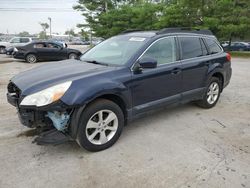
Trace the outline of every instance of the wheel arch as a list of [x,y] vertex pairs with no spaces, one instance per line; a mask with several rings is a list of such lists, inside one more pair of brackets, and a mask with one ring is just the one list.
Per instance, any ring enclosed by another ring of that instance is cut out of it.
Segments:
[[216,72],[212,74],[212,77],[216,77],[217,78],[221,81],[222,87],[221,88],[221,92],[223,90],[224,82],[224,77],[222,73],[220,72]]
[[104,94],[97,97],[89,101],[84,105],[78,108],[75,108],[73,115],[72,115],[70,124],[69,128],[69,132],[70,136],[74,139],[76,139],[79,126],[79,122],[78,121],[81,115],[84,111],[86,107],[95,101],[99,99],[104,99],[109,100],[113,102],[118,105],[121,109],[123,111],[125,124],[127,123],[128,112],[127,109],[125,100],[120,96],[116,94],[110,93],[108,94]]
[[125,122],[128,114],[127,113],[127,107],[124,99],[118,95],[114,94],[105,94],[103,95],[102,95],[94,99],[94,100],[101,99],[105,99],[109,100],[113,102],[119,106],[123,112],[125,118]]

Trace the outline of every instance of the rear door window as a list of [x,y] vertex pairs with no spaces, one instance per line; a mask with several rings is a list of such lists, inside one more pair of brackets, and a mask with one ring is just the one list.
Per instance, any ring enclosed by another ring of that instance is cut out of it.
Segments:
[[222,50],[215,40],[207,38],[205,38],[205,40],[207,44],[210,54],[215,54],[221,52]]
[[38,44],[34,44],[34,48],[45,48],[45,44],[43,43],[36,43]]
[[20,43],[28,43],[30,41],[29,38],[20,38]]
[[182,55],[182,59],[187,59],[199,57],[203,56],[203,53],[201,45],[200,38],[196,37],[179,37],[179,39],[181,47]]
[[47,43],[47,48],[55,49],[59,49],[60,47],[60,46],[54,43]]

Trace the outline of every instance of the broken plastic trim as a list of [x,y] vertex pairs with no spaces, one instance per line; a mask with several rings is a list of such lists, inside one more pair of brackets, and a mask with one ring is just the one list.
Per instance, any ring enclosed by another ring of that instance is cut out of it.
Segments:
[[42,133],[37,137],[34,139],[33,143],[35,143],[39,145],[47,145],[49,144],[56,145],[65,143],[71,140],[70,137],[62,132],[55,129],[53,129]]

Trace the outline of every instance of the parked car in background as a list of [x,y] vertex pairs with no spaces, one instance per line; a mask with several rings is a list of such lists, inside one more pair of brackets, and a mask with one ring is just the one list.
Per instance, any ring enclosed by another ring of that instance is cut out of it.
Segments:
[[7,96],[9,103],[17,107],[20,120],[23,124],[29,127],[35,127],[52,125],[56,129],[42,134],[41,139],[47,134],[55,142],[57,133],[74,140],[81,146],[91,151],[100,151],[113,145],[118,139],[122,132],[124,124],[149,112],[158,108],[166,107],[172,104],[179,104],[194,101],[203,108],[211,108],[216,105],[223,90],[229,83],[231,76],[231,59],[230,54],[224,52],[216,38],[209,30],[187,30],[179,28],[175,29],[171,28],[158,31],[148,31],[126,32],[106,40],[83,54],[79,60],[70,60],[38,67],[22,73],[13,77],[8,85],[8,92]]
[[250,51],[250,44],[249,44],[246,42],[232,42],[230,46],[226,46],[225,49],[231,51]]
[[48,42],[52,42],[61,44],[64,48],[68,48],[66,47],[68,46],[66,42],[62,40],[53,39],[49,39]]
[[225,47],[229,45],[229,41],[222,41],[221,44],[222,47]]
[[70,42],[69,41],[69,45],[90,45],[90,42],[88,41],[84,41],[79,40]]
[[13,54],[15,47],[11,46],[12,47],[7,47],[5,50],[6,55],[13,55]]
[[102,42],[103,40],[104,42],[104,39],[100,37],[96,38],[93,38],[92,40],[92,44],[95,45],[96,45]]
[[10,47],[24,46],[25,45],[35,40],[33,39],[35,38],[27,37],[16,37],[12,38],[9,42],[0,42],[0,54],[2,54],[6,53],[6,49]]
[[29,44],[21,47],[15,47],[13,57],[17,59],[23,59],[27,61],[25,62],[31,63],[35,63],[38,61],[44,60],[48,60],[52,61],[55,60],[74,59],[79,59],[79,57],[83,54],[78,50],[72,49],[64,47],[65,46],[61,43],[55,42],[33,42]]

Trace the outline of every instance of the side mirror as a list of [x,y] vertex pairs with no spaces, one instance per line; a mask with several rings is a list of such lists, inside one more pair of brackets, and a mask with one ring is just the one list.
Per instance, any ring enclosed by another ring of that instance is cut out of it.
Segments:
[[135,65],[134,68],[134,72],[137,73],[137,74],[142,72],[144,70],[142,69],[155,68],[157,67],[157,60],[156,60],[153,58],[148,57],[144,57],[140,59],[139,59]]
[[148,57],[144,57],[140,59],[139,60],[138,62],[142,69],[143,68],[156,68],[157,66],[157,60],[156,60],[153,58]]

